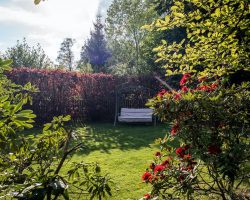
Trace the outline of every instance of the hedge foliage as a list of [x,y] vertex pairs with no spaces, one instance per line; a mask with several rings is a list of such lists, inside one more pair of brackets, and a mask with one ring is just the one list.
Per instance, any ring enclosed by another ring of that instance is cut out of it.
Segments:
[[[127,91],[122,91],[118,102],[122,105],[128,107],[143,107],[147,100],[155,94],[153,88],[159,88],[159,84],[152,76],[130,77],[120,77],[107,74],[84,74],[77,72],[70,72],[62,70],[45,70],[25,68],[16,68],[7,74],[10,79],[16,83],[23,85],[30,82],[38,88],[39,92],[32,94],[33,99],[33,103],[30,108],[34,111],[39,121],[46,121],[51,120],[53,116],[63,115],[67,114],[71,115],[74,120],[89,120],[93,121],[98,120],[113,120],[115,115],[116,89],[120,90],[124,85]],[[148,90],[141,90],[139,86],[142,88],[148,88]]]

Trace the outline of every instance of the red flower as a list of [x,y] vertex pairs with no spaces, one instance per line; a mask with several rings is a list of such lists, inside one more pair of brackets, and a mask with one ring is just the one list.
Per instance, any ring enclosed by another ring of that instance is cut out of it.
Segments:
[[144,197],[144,199],[149,200],[151,198],[150,194],[145,194]]
[[165,166],[161,165],[156,165],[154,169],[154,173],[157,174],[159,172],[163,171],[165,168]]
[[166,160],[162,162],[162,165],[165,166],[169,165],[170,161],[169,163],[169,160]]
[[181,96],[181,94],[180,93],[176,93],[174,96],[175,101],[176,100],[180,100]]
[[161,97],[166,93],[168,92],[164,89],[162,89],[157,95],[159,97]]
[[189,88],[187,86],[183,86],[181,89],[184,93],[189,91]]
[[185,154],[187,155],[184,155],[183,159],[186,160],[190,160],[191,159],[191,155],[189,154]]
[[149,167],[151,168],[149,169],[154,169],[155,168],[155,164],[153,162]]
[[161,153],[160,152],[156,152],[155,155],[155,156],[160,157],[161,157]]
[[176,149],[176,154],[182,158],[184,157],[185,153],[185,149],[182,147],[180,147]]
[[215,154],[213,155],[221,153],[221,150],[219,146],[215,145],[210,145],[208,148],[209,155],[210,154]]
[[170,157],[169,157],[164,161],[163,160],[162,165],[165,166],[169,166],[170,165],[170,161],[173,159]]
[[172,136],[176,135],[176,134],[179,129],[179,124],[175,124],[172,128],[171,130],[171,134]]
[[145,172],[142,177],[142,180],[148,182],[146,181],[150,181],[152,178],[152,174],[148,172]]
[[184,74],[180,82],[180,86],[181,86],[185,85],[187,81],[191,76],[191,75],[187,73],[185,74]]
[[218,86],[218,84],[216,83],[214,83],[210,85],[205,85],[199,86],[195,89],[198,90],[199,90],[207,92],[211,92],[215,90]]
[[214,91],[218,86],[218,84],[217,83],[213,83],[212,85],[211,83],[211,90]]
[[198,90],[209,92],[210,92],[210,87],[206,85],[201,85],[203,86],[198,86],[197,89]]

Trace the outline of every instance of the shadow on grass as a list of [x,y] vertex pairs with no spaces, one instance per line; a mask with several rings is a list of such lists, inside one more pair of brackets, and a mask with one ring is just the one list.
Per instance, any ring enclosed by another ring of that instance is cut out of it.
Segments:
[[108,154],[111,149],[118,149],[122,150],[137,149],[144,147],[150,147],[150,144],[153,144],[156,139],[164,137],[168,126],[160,124],[156,126],[148,125],[121,124],[120,124],[115,127],[111,124],[105,123],[94,123],[86,125],[87,128],[85,132],[83,125],[77,126],[76,131],[81,133],[85,136],[84,143],[85,148],[79,153],[83,154],[87,154],[95,150],[99,150]]

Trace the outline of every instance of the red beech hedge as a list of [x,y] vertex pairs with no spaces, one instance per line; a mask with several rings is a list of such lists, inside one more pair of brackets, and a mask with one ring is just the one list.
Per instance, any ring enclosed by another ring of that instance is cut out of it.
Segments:
[[[97,120],[108,121],[113,120],[115,112],[115,93],[117,87],[121,89],[121,84],[126,83],[126,89],[119,95],[119,105],[129,107],[143,107],[146,102],[146,99],[151,97],[155,94],[153,88],[159,88],[159,84],[152,76],[130,77],[119,77],[107,74],[84,74],[77,72],[70,72],[62,70],[45,70],[25,68],[16,68],[7,74],[10,79],[16,83],[22,85],[29,82],[38,87],[40,92],[33,94],[33,105],[31,105],[31,109],[36,113],[38,120],[43,121],[48,121],[54,116],[66,114],[70,114],[72,119],[85,121],[89,120],[93,121]],[[140,90],[140,85],[144,88],[149,88],[149,92],[145,90]]]

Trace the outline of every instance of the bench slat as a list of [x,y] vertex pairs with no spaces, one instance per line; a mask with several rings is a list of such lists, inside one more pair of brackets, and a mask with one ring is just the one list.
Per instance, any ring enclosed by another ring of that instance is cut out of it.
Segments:
[[121,113],[151,113],[152,115],[153,111],[153,110],[149,108],[139,109],[138,109],[130,108],[132,109],[128,108],[122,108],[121,111]]
[[121,116],[133,116],[137,117],[144,116],[152,116],[152,113],[121,113]]
[[118,117],[118,121],[121,122],[152,122],[152,118],[124,118]]

